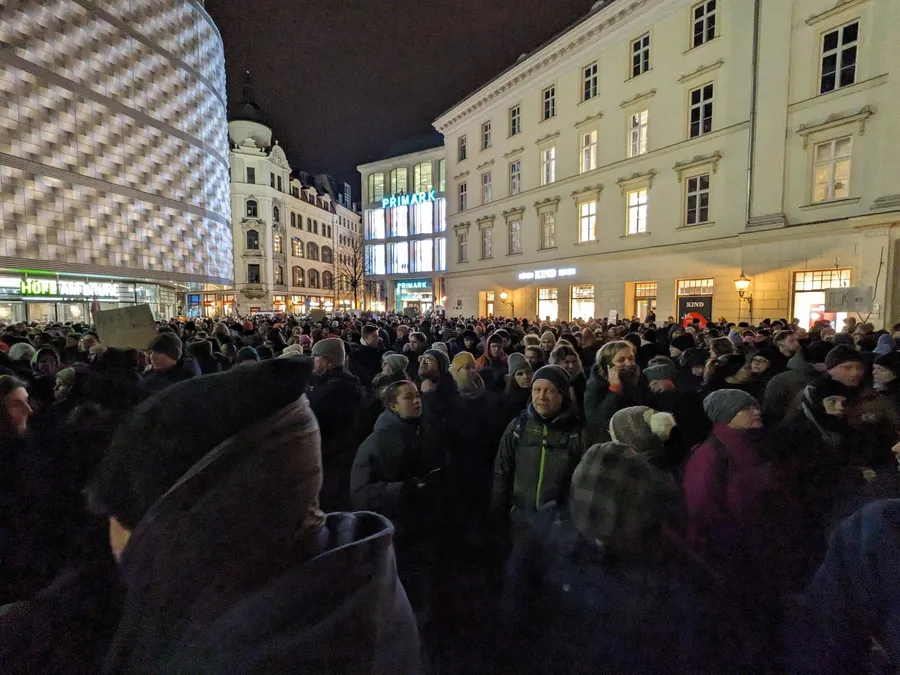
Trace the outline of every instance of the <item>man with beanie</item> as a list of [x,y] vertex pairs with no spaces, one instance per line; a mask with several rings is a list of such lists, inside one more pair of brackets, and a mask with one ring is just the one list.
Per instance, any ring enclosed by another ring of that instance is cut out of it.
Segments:
[[900,351],[891,351],[876,358],[873,367],[874,388],[891,403],[894,410],[900,415]]
[[825,368],[831,379],[839,382],[851,390],[859,388],[862,384],[865,373],[865,369],[860,353],[850,345],[839,345],[830,350],[825,360]]
[[148,345],[150,368],[141,375],[141,390],[148,395],[152,395],[171,385],[201,375],[200,370],[196,362],[191,358],[183,358],[183,345],[181,340],[174,332],[160,332]]
[[235,360],[235,365],[252,365],[259,362],[260,358],[257,352],[253,347],[246,346],[238,350]]
[[[322,513],[317,498],[323,480],[318,428],[304,393],[310,363],[302,359],[281,359],[181,383],[141,404],[117,434],[88,491],[92,508],[109,518],[114,551],[118,554],[127,596],[118,631],[106,655],[104,672],[292,672],[309,667],[316,672],[416,673],[419,666],[416,624],[395,568],[391,522],[373,513]],[[387,631],[362,635],[359,625],[380,625]]]
[[569,375],[558,365],[548,365],[539,369],[532,377],[532,399],[525,411],[509,424],[502,437],[494,466],[494,475],[490,510],[494,523],[502,527],[509,521],[514,539],[518,539],[528,531],[542,506],[551,501],[561,502],[566,497],[571,476],[583,453],[583,447],[580,434],[581,429],[571,396]]
[[775,376],[767,383],[763,394],[761,407],[764,420],[767,426],[773,426],[784,420],[790,420],[796,415],[800,404],[800,398],[805,387],[814,382],[827,377],[825,361],[832,347],[829,342],[818,341],[799,351],[788,360],[787,370]]
[[451,362],[450,367],[450,373],[456,383],[461,395],[465,398],[472,398],[480,396],[484,391],[484,383],[478,371],[475,359],[470,352],[464,351],[456,355]]
[[682,333],[670,341],[669,353],[672,359],[677,359],[687,350],[695,347],[695,341],[692,335],[686,333]]
[[358,377],[361,383],[367,390],[371,390],[372,380],[379,372],[381,368],[381,357],[382,351],[380,347],[378,327],[372,325],[365,325],[362,330],[362,334],[359,345],[356,345],[350,355],[349,371]]
[[446,353],[438,349],[428,349],[419,357],[418,372],[419,379],[421,380],[421,389],[424,394],[433,391],[438,382],[443,378],[448,375],[450,365],[450,361]]
[[407,357],[402,354],[392,353],[386,354],[382,358],[382,368],[381,373],[387,375],[403,374],[405,377],[409,361]]
[[311,407],[317,418],[321,432],[324,481],[320,499],[324,507],[330,510],[349,509],[349,478],[357,447],[357,422],[364,391],[357,377],[344,368],[345,358],[344,342],[339,338],[327,338],[314,343],[312,351],[315,372],[307,392]]

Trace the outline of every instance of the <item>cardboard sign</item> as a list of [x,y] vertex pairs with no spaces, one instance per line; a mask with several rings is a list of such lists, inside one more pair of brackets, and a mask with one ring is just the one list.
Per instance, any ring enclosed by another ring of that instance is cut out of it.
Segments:
[[134,348],[140,350],[146,350],[150,342],[157,335],[156,324],[149,306],[144,304],[123,308],[97,311],[94,315],[95,327],[102,343],[107,347]]
[[825,292],[825,306],[824,311],[829,313],[838,312],[866,312],[871,310],[874,298],[874,288],[870,286],[865,287],[860,287],[833,289],[827,289]]
[[618,320],[618,310],[614,309],[613,310],[609,310],[608,315],[608,321],[611,323],[616,323]]

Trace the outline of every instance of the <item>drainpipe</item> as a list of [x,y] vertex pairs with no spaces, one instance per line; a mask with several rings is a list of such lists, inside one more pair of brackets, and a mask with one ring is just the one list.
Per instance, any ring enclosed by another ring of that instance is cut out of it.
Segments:
[[753,185],[755,152],[757,117],[758,76],[759,38],[760,12],[762,0],[754,0],[753,32],[752,38],[751,75],[751,85],[750,122],[748,152],[745,227],[749,224],[753,194]]

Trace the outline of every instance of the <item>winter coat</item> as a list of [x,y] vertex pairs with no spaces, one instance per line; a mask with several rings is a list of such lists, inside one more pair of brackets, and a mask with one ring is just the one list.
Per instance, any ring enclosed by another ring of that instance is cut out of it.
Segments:
[[502,437],[495,462],[490,512],[498,523],[508,517],[517,533],[521,533],[529,527],[542,506],[551,501],[562,503],[569,490],[572,475],[584,452],[577,417],[571,407],[549,421],[540,417],[530,402],[527,409],[508,425]]
[[767,426],[773,426],[783,420],[792,418],[796,413],[796,407],[799,403],[798,396],[806,386],[827,376],[805,360],[801,352],[789,359],[786,372],[776,375],[769,380],[762,397],[761,413]]
[[585,447],[610,440],[609,431],[609,424],[614,414],[620,410],[628,407],[642,405],[651,405],[650,399],[651,395],[647,388],[646,381],[643,377],[639,378],[638,383],[633,387],[628,387],[623,384],[621,391],[616,392],[609,389],[608,380],[600,375],[599,366],[594,365],[584,394],[585,436]]
[[349,369],[359,380],[363,387],[370,391],[373,378],[381,372],[381,351],[377,348],[362,344],[351,352],[350,357]]
[[155,394],[172,385],[201,375],[200,368],[193,358],[185,357],[170,369],[164,372],[150,370],[141,374],[141,390],[147,397]]

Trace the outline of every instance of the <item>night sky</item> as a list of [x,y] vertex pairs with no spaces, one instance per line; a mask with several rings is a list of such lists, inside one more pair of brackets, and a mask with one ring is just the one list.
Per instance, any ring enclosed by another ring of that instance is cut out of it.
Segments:
[[206,7],[221,32],[225,49],[229,102],[240,101],[244,72],[249,69],[253,77],[257,102],[274,122],[274,136],[284,148],[292,167],[314,173],[329,173],[352,184],[354,201],[360,199],[358,164],[382,157],[393,143],[435,132],[431,125],[434,119],[459,100],[514,63],[520,54],[531,51],[588,12],[594,0],[392,0],[387,2],[374,0],[206,0]]

